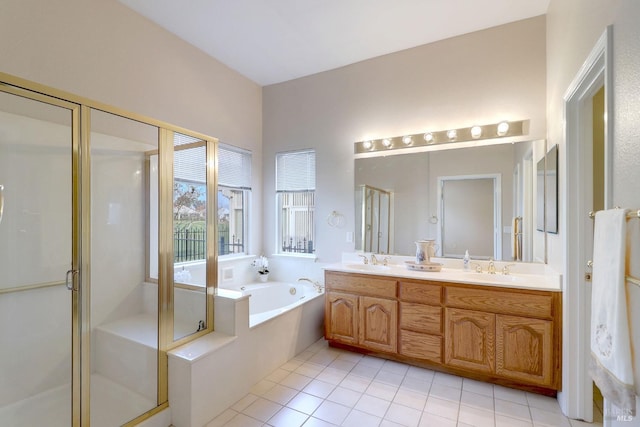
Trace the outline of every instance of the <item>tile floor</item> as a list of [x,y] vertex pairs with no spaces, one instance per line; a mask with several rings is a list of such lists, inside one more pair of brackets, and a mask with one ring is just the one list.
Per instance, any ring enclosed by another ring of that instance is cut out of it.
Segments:
[[595,408],[597,422],[593,424],[568,419],[562,415],[556,399],[485,383],[328,347],[324,340],[320,340],[256,384],[249,393],[209,423],[205,427],[328,427],[332,426],[363,427],[427,427],[521,427],[571,427],[602,426],[602,412]]

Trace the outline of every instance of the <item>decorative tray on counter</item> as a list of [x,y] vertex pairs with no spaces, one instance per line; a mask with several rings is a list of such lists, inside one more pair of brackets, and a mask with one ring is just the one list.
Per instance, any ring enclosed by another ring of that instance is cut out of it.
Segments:
[[443,264],[439,263],[431,263],[419,264],[414,261],[405,261],[406,265],[409,270],[419,271],[438,272],[442,270]]

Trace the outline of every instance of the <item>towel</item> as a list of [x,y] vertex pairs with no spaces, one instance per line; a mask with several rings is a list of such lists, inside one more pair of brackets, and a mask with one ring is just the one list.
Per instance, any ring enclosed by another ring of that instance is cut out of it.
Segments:
[[591,347],[590,374],[604,397],[626,413],[635,414],[635,396],[630,334],[625,286],[626,234],[626,211],[621,209],[596,212],[595,222],[592,288]]
[[[627,254],[626,267],[628,304],[627,305],[630,322],[631,348],[634,356],[633,363],[636,395],[640,395],[640,310],[633,310],[632,307],[640,307],[640,285],[636,284],[640,277],[640,219],[634,218],[627,221]],[[635,283],[631,282],[635,279]]]
[[516,261],[522,261],[522,217],[517,216],[513,218],[512,223],[512,259]]

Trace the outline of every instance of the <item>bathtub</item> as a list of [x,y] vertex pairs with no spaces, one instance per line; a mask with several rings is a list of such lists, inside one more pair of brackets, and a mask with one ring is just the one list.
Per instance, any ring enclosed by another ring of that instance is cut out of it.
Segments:
[[291,310],[316,298],[323,297],[324,293],[317,290],[314,286],[307,282],[292,283],[284,282],[267,282],[263,283],[252,283],[232,288],[230,289],[242,292],[245,295],[250,296],[249,301],[249,326],[253,327],[269,320]]

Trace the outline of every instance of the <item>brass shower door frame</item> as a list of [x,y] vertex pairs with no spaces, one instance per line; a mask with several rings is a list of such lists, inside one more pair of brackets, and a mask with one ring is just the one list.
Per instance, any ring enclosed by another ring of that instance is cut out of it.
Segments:
[[[216,223],[217,201],[217,152],[218,140],[212,137],[43,85],[0,72],[0,91],[71,110],[72,148],[72,263],[71,267],[72,319],[72,427],[88,427],[90,423],[90,379],[91,299],[90,266],[91,218],[90,161],[91,109],[98,110],[159,128],[159,163],[164,169],[159,178],[159,210],[160,218],[158,230],[159,247],[158,314],[158,355],[157,398],[156,407],[127,423],[125,427],[136,425],[168,407],[168,363],[167,352],[180,345],[213,331],[213,300],[217,283],[217,230]],[[172,231],[173,145],[170,139],[175,131],[204,141],[207,148],[207,192],[211,196],[207,213],[207,246],[206,329],[175,341],[173,337],[173,256]],[[54,285],[45,282],[42,287]]]

